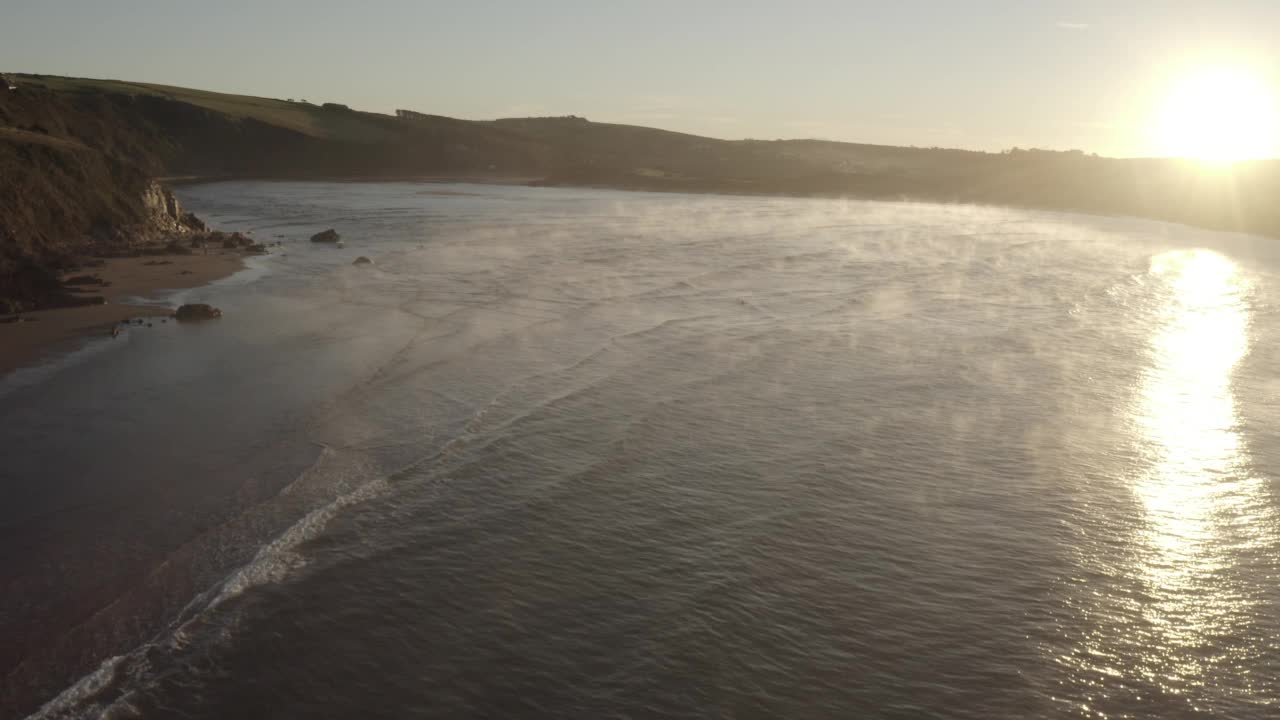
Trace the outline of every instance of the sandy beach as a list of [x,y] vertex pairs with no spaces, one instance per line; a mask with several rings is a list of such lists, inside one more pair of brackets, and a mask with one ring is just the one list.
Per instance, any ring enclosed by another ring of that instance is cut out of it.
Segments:
[[232,250],[218,250],[207,254],[115,258],[105,259],[105,266],[85,269],[68,275],[95,275],[110,285],[87,285],[79,295],[105,297],[107,304],[36,311],[22,314],[23,322],[0,322],[0,374],[37,362],[51,355],[72,349],[87,337],[109,334],[113,325],[130,318],[163,317],[172,313],[173,308],[128,304],[129,300],[154,297],[164,291],[197,287],[230,275],[243,268],[243,253]]

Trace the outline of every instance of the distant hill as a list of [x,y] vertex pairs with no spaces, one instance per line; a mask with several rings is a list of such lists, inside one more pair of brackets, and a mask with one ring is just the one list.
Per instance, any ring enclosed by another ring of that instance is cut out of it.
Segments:
[[557,185],[584,185],[643,190],[812,195],[984,203],[1148,217],[1217,228],[1280,236],[1280,162],[1241,163],[1232,174],[1207,174],[1193,164],[1170,160],[1118,160],[1070,152],[1028,150],[999,153],[883,146],[810,140],[725,140],[638,126],[592,122],[576,116],[469,121],[403,109],[392,115],[355,111],[339,104],[227,94],[154,84],[18,74],[16,91],[0,90],[0,208],[0,299],[17,297],[15,273],[54,268],[142,221],[146,214],[138,199],[149,178],[166,176],[385,179],[462,176]]

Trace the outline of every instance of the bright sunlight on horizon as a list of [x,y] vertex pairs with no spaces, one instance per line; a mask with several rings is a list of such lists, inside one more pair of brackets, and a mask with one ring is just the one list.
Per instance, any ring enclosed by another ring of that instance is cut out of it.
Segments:
[[1227,66],[1205,66],[1181,76],[1170,87],[1154,117],[1151,141],[1156,155],[1184,158],[1214,164],[1272,158],[1277,155],[1277,130],[1280,125],[1275,90],[1263,75],[1247,67]]
[[[802,0],[792,3],[583,2],[564,0],[451,3],[434,0],[383,0],[325,4],[322,14],[304,1],[181,3],[139,0],[128,9],[89,0],[5,3],[0,71],[143,82],[256,97],[310,99],[388,115],[401,108],[460,119],[578,116],[594,121],[651,127],[721,139],[814,139],[876,145],[954,148],[996,153],[1016,147],[1080,151],[1118,158],[1185,156],[1214,160],[1280,155],[1270,97],[1280,94],[1280,3],[1264,0],[1201,2],[1071,0],[883,3],[870,0]],[[60,38],[56,53],[49,50],[48,37]]]

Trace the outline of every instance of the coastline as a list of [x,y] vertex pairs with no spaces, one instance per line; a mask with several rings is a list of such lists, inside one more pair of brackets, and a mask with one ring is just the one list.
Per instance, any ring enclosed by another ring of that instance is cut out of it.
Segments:
[[741,182],[691,179],[669,180],[632,176],[590,180],[542,175],[390,174],[382,175],[300,175],[273,173],[227,173],[229,174],[168,176],[155,179],[171,187],[243,181],[264,182],[307,182],[357,184],[376,183],[454,184],[594,190],[663,194],[704,195],[731,197],[830,200],[970,206],[1093,216],[1103,218],[1129,218],[1169,223],[1194,229],[1280,239],[1280,231],[1243,227],[1236,223],[1210,223],[1188,218],[1112,208],[1102,208],[1081,204],[1050,204],[979,196],[967,197],[958,195],[872,189],[811,188],[803,189],[750,184]]
[[157,177],[156,181],[169,187],[239,181],[347,183],[351,184],[400,182],[430,184],[450,184],[455,183],[485,185],[536,186],[547,179],[542,175],[485,175],[429,174],[343,175],[305,174],[298,175],[271,173],[231,173],[233,174],[188,175]]
[[[109,286],[89,285],[74,294],[82,296],[102,295],[106,304],[40,310],[0,319],[0,338],[0,378],[20,368],[36,365],[61,353],[73,350],[95,336],[109,336],[112,327],[127,319],[152,317],[167,318],[174,310],[167,305],[135,304],[131,301],[160,299],[166,292],[203,286],[236,273],[245,267],[243,251],[219,249],[208,254],[141,256],[103,259],[103,265],[74,273],[98,276]],[[24,321],[7,321],[20,316]]]

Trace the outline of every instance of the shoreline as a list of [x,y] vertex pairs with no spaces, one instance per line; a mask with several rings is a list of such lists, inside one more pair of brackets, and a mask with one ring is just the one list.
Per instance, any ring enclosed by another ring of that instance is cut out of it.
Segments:
[[268,173],[233,173],[221,175],[193,175],[161,177],[155,179],[169,186],[193,185],[240,181],[345,183],[350,184],[377,183],[456,184],[619,191],[624,192],[693,195],[715,195],[729,197],[831,200],[971,206],[1091,216],[1105,218],[1128,218],[1173,224],[1199,230],[1239,234],[1271,239],[1280,239],[1280,231],[1247,226],[1237,222],[1211,222],[1181,215],[1144,212],[1131,208],[1100,207],[1086,203],[1046,203],[977,196],[902,190],[832,188],[788,188],[769,185],[745,185],[741,182],[688,179],[662,181],[634,176],[594,179],[541,175],[460,175],[452,174],[327,176]]
[[546,180],[545,176],[535,175],[508,176],[504,175],[382,175],[330,176],[318,175],[250,174],[190,175],[158,177],[156,181],[170,187],[240,181],[345,183],[353,184],[378,183],[465,184],[488,185],[533,186]]
[[101,259],[105,264],[68,274],[97,276],[110,285],[85,285],[73,294],[86,297],[100,295],[106,299],[105,304],[31,311],[0,319],[0,379],[21,368],[36,366],[80,347],[95,337],[110,337],[111,329],[125,320],[139,318],[169,318],[175,309],[169,305],[134,304],[129,301],[161,300],[168,292],[204,286],[238,272],[246,267],[242,251],[220,249],[209,254],[143,256]]

